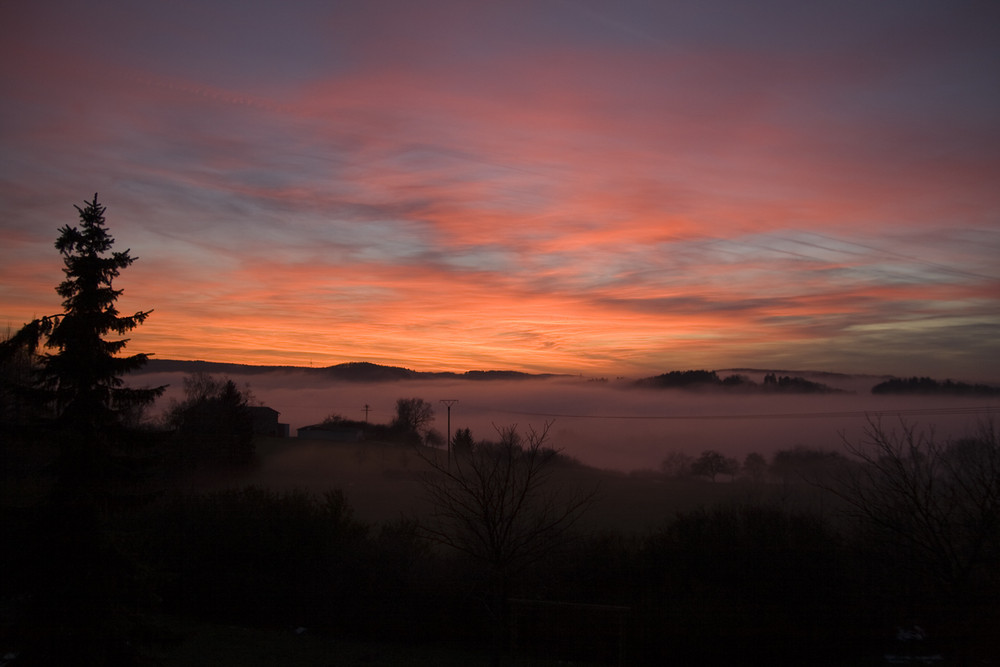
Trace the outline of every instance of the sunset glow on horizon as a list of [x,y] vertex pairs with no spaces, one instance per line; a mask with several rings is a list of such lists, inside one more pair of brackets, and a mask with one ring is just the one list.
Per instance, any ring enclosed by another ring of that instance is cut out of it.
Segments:
[[59,226],[78,223],[74,207],[98,192],[117,251],[129,248],[138,260],[117,279],[122,313],[153,309],[126,349],[167,358],[270,365],[323,366],[358,360],[425,370],[505,369],[590,375],[652,375],[675,369],[753,367],[945,377],[1000,382],[1000,7],[976,2],[784,3],[545,0],[541,2],[400,1],[151,3],[108,0],[89,6],[59,1],[1,9],[8,31],[0,63],[3,161],[0,182],[0,326],[16,328],[34,317],[60,312],[61,259],[53,246]]

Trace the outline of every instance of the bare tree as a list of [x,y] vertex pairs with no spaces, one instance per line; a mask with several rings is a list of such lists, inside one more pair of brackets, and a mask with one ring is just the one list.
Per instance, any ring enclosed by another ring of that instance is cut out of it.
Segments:
[[436,458],[425,458],[433,470],[424,480],[424,487],[433,505],[432,522],[424,527],[425,534],[435,541],[444,544],[490,564],[499,572],[512,572],[536,561],[560,543],[593,500],[594,492],[565,495],[552,482],[558,451],[545,446],[551,422],[547,422],[539,432],[530,425],[523,439],[516,425],[498,429],[500,443],[479,442],[468,452],[454,458],[450,467]]
[[432,506],[431,518],[421,527],[426,538],[469,555],[489,567],[492,609],[502,628],[506,620],[505,608],[512,578],[526,567],[546,556],[566,540],[570,531],[592,502],[597,490],[565,492],[553,479],[559,452],[545,446],[551,423],[547,422],[539,432],[530,426],[522,439],[516,425],[498,429],[499,443],[480,442],[467,451],[456,452],[449,465],[443,457],[423,456],[431,469],[424,480],[424,488]]
[[427,435],[434,420],[434,413],[433,406],[422,398],[398,398],[396,405],[396,415],[391,425],[402,432],[421,439],[426,439]]
[[890,429],[870,418],[861,443],[844,442],[847,450],[861,461],[861,465],[842,468],[837,480],[827,487],[844,500],[854,516],[895,544],[906,548],[914,564],[953,594],[961,596],[980,580],[976,575],[994,576],[1000,562],[1000,440],[992,423],[982,424],[975,436],[951,442],[938,442],[932,430],[923,431],[901,420],[898,429]]
[[735,475],[739,470],[739,462],[734,459],[725,457],[723,454],[713,450],[705,450],[696,460],[691,463],[691,472],[695,475],[708,477],[714,482],[718,474],[724,474]]

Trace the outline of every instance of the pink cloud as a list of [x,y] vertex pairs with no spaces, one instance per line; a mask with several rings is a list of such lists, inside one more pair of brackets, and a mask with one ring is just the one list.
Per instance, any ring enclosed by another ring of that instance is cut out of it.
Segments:
[[[115,62],[115,42],[83,52],[25,30],[4,47],[20,56],[0,64],[13,129],[2,134],[15,156],[3,199],[17,204],[18,225],[5,224],[1,270],[0,318],[30,318],[33,303],[53,303],[60,260],[50,249],[56,227],[73,221],[72,203],[98,189],[108,204],[112,231],[142,259],[122,277],[128,303],[157,310],[135,339],[165,355],[240,361],[332,362],[358,358],[429,368],[509,366],[577,371],[683,363],[715,366],[741,355],[782,359],[781,340],[798,350],[847,349],[856,331],[864,331],[856,359],[876,359],[882,351],[946,321],[949,311],[964,313],[972,324],[952,324],[962,347],[995,322],[997,273],[992,267],[1000,169],[996,131],[974,110],[925,100],[913,72],[954,66],[957,50],[925,19],[863,25],[849,49],[822,30],[816,35],[840,46],[797,54],[791,34],[766,44],[749,37],[699,41],[607,12],[570,12],[541,40],[508,9],[448,3],[384,13],[372,8],[316,19],[329,33],[330,47],[297,85],[227,75],[225,62],[197,70],[153,53]],[[112,28],[148,27],[139,14],[125,14]],[[211,48],[208,28],[191,37],[198,49]],[[942,78],[925,95],[952,90]],[[912,40],[902,28],[922,24]],[[883,37],[898,57],[886,58]],[[855,358],[829,351],[823,358]]]

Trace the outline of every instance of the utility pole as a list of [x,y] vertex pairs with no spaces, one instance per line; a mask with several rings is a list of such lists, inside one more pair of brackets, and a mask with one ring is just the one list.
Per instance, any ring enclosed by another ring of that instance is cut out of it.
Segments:
[[452,432],[451,433],[450,419],[451,409],[452,405],[459,402],[458,399],[442,399],[440,402],[446,405],[447,409],[447,447],[448,465],[450,470],[451,454]]
[[364,414],[365,414],[364,423],[366,423],[367,425],[368,420],[368,416],[370,409],[370,408],[369,404],[365,404],[363,408]]

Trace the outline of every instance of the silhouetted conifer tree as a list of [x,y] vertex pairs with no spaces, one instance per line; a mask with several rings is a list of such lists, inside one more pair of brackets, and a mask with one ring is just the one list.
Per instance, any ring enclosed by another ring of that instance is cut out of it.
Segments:
[[467,455],[471,453],[475,445],[475,441],[469,428],[459,429],[455,432],[452,443],[452,448],[455,455]]
[[163,392],[163,388],[137,389],[125,387],[121,376],[144,365],[149,355],[116,356],[127,344],[127,339],[109,340],[105,338],[109,333],[124,334],[144,322],[151,311],[141,311],[129,316],[121,316],[114,304],[123,291],[112,287],[113,280],[134,261],[129,250],[110,252],[114,242],[105,225],[105,207],[100,205],[96,195],[84,208],[76,207],[80,216],[80,227],[63,226],[55,246],[64,257],[66,279],[55,289],[63,299],[64,314],[49,319],[53,323],[47,334],[47,346],[58,351],[42,357],[43,380],[53,397],[58,414],[63,421],[91,432],[120,425],[120,414],[137,405],[147,405]]
[[[108,334],[124,334],[144,322],[150,310],[122,317],[114,305],[123,290],[113,289],[113,279],[134,261],[128,252],[111,252],[114,241],[105,226],[105,211],[95,198],[78,209],[81,225],[61,227],[55,247],[63,255],[65,279],[55,290],[63,299],[63,313],[33,320],[2,344],[3,359],[18,352],[29,355],[33,372],[28,393],[34,402],[55,417],[57,429],[38,429],[37,440],[53,440],[58,446],[53,493],[48,504],[37,508],[34,522],[22,541],[32,557],[18,589],[26,606],[13,612],[21,638],[19,664],[133,664],[136,655],[135,626],[128,611],[146,591],[137,563],[118,546],[110,518],[126,506],[120,493],[134,481],[134,457],[123,455],[123,427],[136,408],[151,403],[165,388],[135,389],[126,387],[121,376],[144,365],[148,355],[116,356],[127,345],[127,339],[107,340]],[[52,352],[38,354],[43,345]]]

